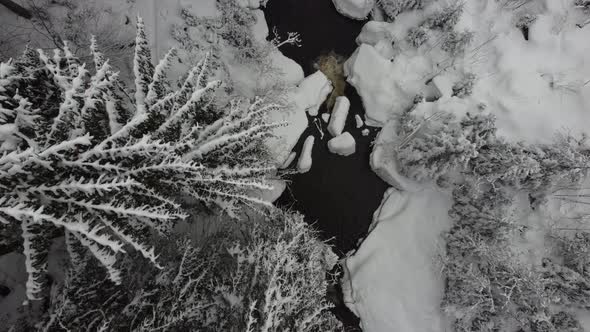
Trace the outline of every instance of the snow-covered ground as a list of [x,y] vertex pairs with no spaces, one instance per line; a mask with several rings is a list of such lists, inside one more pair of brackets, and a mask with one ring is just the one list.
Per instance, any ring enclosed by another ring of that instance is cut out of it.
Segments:
[[346,303],[361,319],[363,331],[443,332],[446,323],[439,310],[443,283],[436,259],[440,245],[440,233],[449,228],[450,222],[447,214],[451,201],[446,195],[430,189],[424,189],[416,193],[402,192],[392,188],[385,193],[382,204],[375,213],[371,232],[354,255],[345,261],[346,267],[350,274],[343,282]]

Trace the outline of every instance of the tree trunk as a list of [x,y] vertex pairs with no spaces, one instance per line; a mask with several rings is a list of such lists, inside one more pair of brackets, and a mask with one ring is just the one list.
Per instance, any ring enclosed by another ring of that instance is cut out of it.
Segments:
[[17,15],[22,17],[26,19],[31,19],[32,17],[32,13],[27,9],[23,7],[15,2],[11,0],[0,0],[0,4],[3,5],[11,11]]

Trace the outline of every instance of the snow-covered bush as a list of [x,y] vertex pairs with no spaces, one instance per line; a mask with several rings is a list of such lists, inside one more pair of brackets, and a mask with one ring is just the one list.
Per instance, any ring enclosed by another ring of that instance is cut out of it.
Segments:
[[424,4],[424,0],[378,0],[378,4],[385,14],[390,20],[394,20],[401,12],[412,10],[421,9]]
[[455,189],[453,195],[455,202],[449,213],[455,222],[453,226],[446,236],[447,242],[444,270],[446,279],[442,308],[453,320],[453,326],[456,331],[508,331],[517,327],[525,331],[539,331],[541,325],[549,331],[558,331],[552,328],[551,318],[554,312],[551,306],[553,298],[552,293],[547,292],[546,281],[542,274],[529,265],[522,264],[508,243],[510,238],[521,231],[521,227],[510,221],[509,216],[512,199],[508,191],[503,189],[485,185],[477,186],[466,180],[466,183]]
[[422,26],[428,29],[437,30],[448,31],[452,31],[459,20],[463,11],[463,4],[458,2],[455,3],[444,8],[440,11],[434,13],[429,16],[422,24]]
[[470,44],[473,38],[473,33],[469,31],[460,32],[451,31],[444,34],[443,39],[441,46],[441,49],[446,52],[453,57],[455,57],[464,54],[468,45]]
[[476,79],[475,75],[471,73],[467,73],[462,79],[454,84],[452,88],[452,96],[455,96],[459,98],[464,98],[470,96],[472,93],[473,87],[475,83]]
[[[94,45],[91,49],[95,68],[89,69],[65,47],[63,51],[55,50],[52,55],[28,50],[21,59],[0,64],[0,211],[0,223],[5,225],[1,231],[13,231],[16,224],[20,229],[29,277],[27,283],[27,298],[35,299],[43,284],[42,276],[46,268],[46,252],[51,238],[64,232],[70,243],[77,242],[87,248],[106,268],[112,281],[121,282],[120,272],[117,267],[118,255],[125,252],[124,245],[130,245],[159,267],[157,256],[146,240],[154,230],[163,235],[185,214],[176,199],[182,196],[190,197],[206,205],[218,206],[234,217],[240,205],[270,205],[247,194],[251,188],[269,188],[264,178],[272,168],[266,161],[262,142],[277,125],[265,122],[266,112],[279,106],[257,100],[247,106],[234,101],[225,112],[214,100],[220,81],[209,81],[208,58],[204,58],[175,89],[165,76],[174,59],[175,51],[171,50],[157,65],[153,66],[142,20],[139,19],[134,58],[135,91],[132,97],[122,89],[117,74]],[[10,238],[15,234],[3,234],[0,238]]]
[[95,271],[89,264],[85,269],[75,269],[70,272],[63,287],[54,293],[51,311],[46,321],[46,326],[59,330],[63,329],[78,330],[82,327],[89,330],[99,330],[152,331],[156,330],[183,331],[337,331],[341,325],[328,310],[330,306],[324,297],[327,284],[326,273],[335,263],[337,259],[328,246],[319,240],[313,230],[303,220],[302,216],[276,210],[267,218],[252,225],[238,226],[239,230],[226,231],[211,238],[202,247],[195,247],[187,241],[179,241],[177,245],[171,245],[162,255],[166,265],[164,270],[148,269],[138,260],[130,256],[128,273],[136,278],[125,278],[131,281],[119,287],[107,280],[98,284],[88,276]]
[[481,147],[487,144],[487,138],[496,131],[493,116],[481,114],[468,115],[463,119],[459,120],[453,115],[449,113],[440,113],[429,119],[421,119],[417,117],[409,110],[400,117],[399,136],[403,138],[403,144],[398,148],[397,156],[402,168],[402,172],[411,177],[420,180],[429,178],[436,180],[447,173],[467,168],[471,160],[477,156]]
[[[212,47],[216,49],[220,47],[219,41],[223,40],[223,46],[227,47],[233,51],[237,60],[243,63],[268,66],[268,63],[260,63],[265,61],[271,48],[257,40],[252,31],[252,27],[257,23],[257,18],[253,11],[247,8],[240,6],[236,0],[218,0],[216,5],[220,13],[214,17],[202,17],[196,16],[190,11],[184,8],[180,11],[184,24],[175,26],[172,33],[173,37],[183,45],[188,50],[194,48],[203,49],[207,49]],[[208,31],[208,36],[193,36],[195,31]]]

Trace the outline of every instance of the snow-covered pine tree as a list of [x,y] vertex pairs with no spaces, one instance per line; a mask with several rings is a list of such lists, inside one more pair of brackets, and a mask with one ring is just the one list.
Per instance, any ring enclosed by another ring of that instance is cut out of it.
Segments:
[[[253,188],[270,188],[263,178],[273,169],[264,157],[263,140],[277,124],[266,123],[265,116],[268,111],[280,107],[257,98],[252,104],[232,102],[226,111],[216,111],[215,93],[221,82],[210,79],[207,56],[174,89],[165,76],[175,57],[175,51],[171,49],[157,65],[153,65],[142,20],[138,19],[134,58],[135,96],[126,96],[115,71],[98,51],[95,44],[91,48],[95,69],[89,69],[65,47],[50,54],[28,50],[21,59],[0,64],[0,222],[2,231],[13,232],[16,224],[20,230],[28,274],[27,299],[36,299],[42,287],[46,261],[47,248],[52,237],[65,232],[70,251],[81,245],[91,252],[109,272],[109,278],[118,284],[121,280],[117,264],[117,255],[125,252],[125,245],[130,245],[158,266],[157,255],[147,242],[153,230],[164,235],[178,219],[186,216],[176,198],[190,197],[207,205],[216,205],[235,218],[240,205],[271,205],[247,194]],[[2,239],[16,236],[10,233],[1,235]]]
[[412,10],[421,9],[423,6],[424,0],[378,0],[378,4],[385,14],[390,20],[394,20],[400,13],[405,11]]
[[187,240],[169,243],[161,253],[166,265],[163,270],[153,269],[131,255],[126,257],[127,275],[123,285],[117,286],[108,280],[97,282],[89,274],[103,272],[93,267],[91,260],[70,271],[62,288],[54,293],[49,314],[44,323],[47,330],[75,330],[157,331],[338,331],[342,326],[328,310],[330,306],[325,300],[324,293],[327,284],[326,273],[336,262],[337,258],[326,244],[317,239],[317,235],[299,214],[293,214],[276,209],[263,219],[255,222],[251,225],[233,226],[233,232],[223,231],[196,247]]

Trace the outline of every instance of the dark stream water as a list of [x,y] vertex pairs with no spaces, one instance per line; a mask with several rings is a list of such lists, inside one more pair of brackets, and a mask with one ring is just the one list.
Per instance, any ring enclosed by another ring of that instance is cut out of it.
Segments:
[[[328,152],[327,141],[332,137],[327,133],[325,122],[321,121],[325,134],[324,140],[310,118],[310,126],[301,137],[294,150],[300,152],[303,142],[308,135],[314,135],[316,139],[313,149],[313,166],[309,172],[290,176],[291,184],[278,201],[279,205],[292,207],[305,215],[307,221],[315,225],[332,244],[337,254],[342,255],[357,247],[358,241],[366,235],[373,213],[377,209],[388,186],[370,169],[369,158],[372,149],[371,144],[376,134],[377,129],[371,129],[371,134],[366,137],[361,135],[361,129],[356,128],[354,114],[365,115],[360,98],[353,87],[347,84],[345,94],[349,98],[351,105],[345,129],[353,135],[356,141],[356,154],[344,157]],[[348,19],[337,12],[331,0],[270,0],[265,10],[266,17],[269,28],[277,27],[279,32],[298,31],[303,42],[301,47],[288,45],[281,49],[283,54],[299,63],[303,68],[306,76],[314,72],[313,63],[320,55],[334,52],[347,58],[353,53],[357,46],[355,40],[365,22]],[[324,104],[319,112],[327,111]]]
[[[326,130],[326,124],[320,120],[325,135],[323,140],[311,117],[309,127],[301,136],[294,150],[300,153],[304,139],[310,135],[316,136],[312,154],[313,164],[309,172],[290,176],[290,184],[278,201],[277,205],[290,207],[303,213],[307,222],[314,225],[320,232],[323,238],[333,246],[335,252],[341,257],[351,250],[357,248],[359,243],[366,235],[374,213],[378,207],[388,185],[371,170],[369,163],[371,144],[378,130],[371,127],[370,136],[362,136],[361,129],[356,129],[354,114],[365,115],[361,100],[353,87],[347,84],[345,92],[351,103],[348,119],[344,130],[350,132],[356,140],[356,154],[345,157],[330,153],[326,144],[331,137]],[[313,65],[314,61],[321,55],[333,52],[347,58],[353,53],[357,46],[355,40],[365,22],[348,19],[337,12],[331,0],[270,0],[265,10],[266,19],[270,30],[275,26],[282,35],[289,31],[299,32],[302,40],[302,47],[286,45],[281,50],[283,54],[300,64],[306,76],[316,71]],[[328,290],[328,298],[335,302],[336,307],[333,311],[346,327],[346,331],[359,331],[359,320],[342,302],[341,290],[337,285],[335,290]],[[320,114],[326,111],[326,106],[322,105]]]

